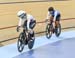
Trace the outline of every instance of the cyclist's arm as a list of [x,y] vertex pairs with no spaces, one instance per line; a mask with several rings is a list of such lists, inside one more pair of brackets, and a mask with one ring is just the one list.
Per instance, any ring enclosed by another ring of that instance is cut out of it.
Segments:
[[50,19],[51,15],[49,12],[47,13],[46,22],[50,21],[51,17]]
[[18,31],[16,32],[19,32],[19,28],[20,28],[22,23],[22,19],[20,17],[18,25],[16,30]]
[[47,14],[46,21],[48,21],[49,17],[49,11]]
[[22,25],[22,19],[20,17],[18,25],[19,26],[21,27]]

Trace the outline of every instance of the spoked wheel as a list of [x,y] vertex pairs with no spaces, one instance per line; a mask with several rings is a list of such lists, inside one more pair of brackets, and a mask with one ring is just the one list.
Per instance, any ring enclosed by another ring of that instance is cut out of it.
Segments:
[[31,49],[33,48],[35,40],[35,35],[33,39],[30,35],[29,39],[30,39],[28,42],[28,48]]
[[51,38],[52,34],[52,31],[53,25],[48,24],[46,27],[46,36],[48,39]]
[[55,34],[58,38],[61,33],[61,25],[59,24],[58,28],[55,28]]
[[22,52],[24,48],[24,36],[23,35],[25,34],[21,33],[20,33],[17,44],[18,50],[20,52]]

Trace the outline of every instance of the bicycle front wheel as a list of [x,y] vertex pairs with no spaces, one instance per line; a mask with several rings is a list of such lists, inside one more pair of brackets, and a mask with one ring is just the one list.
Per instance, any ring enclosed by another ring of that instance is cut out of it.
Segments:
[[46,27],[46,36],[49,40],[50,39],[52,35],[52,31],[53,25],[48,24]]
[[21,33],[20,33],[17,44],[18,50],[20,52],[22,52],[24,48],[24,38],[23,34],[24,36],[23,32]]

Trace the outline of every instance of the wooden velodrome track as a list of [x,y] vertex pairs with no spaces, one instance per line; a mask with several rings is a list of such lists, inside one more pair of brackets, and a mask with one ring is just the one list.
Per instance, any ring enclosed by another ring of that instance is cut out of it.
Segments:
[[[39,21],[44,21],[46,17],[47,13],[47,10],[49,6],[53,6],[54,8],[59,10],[61,12],[62,16],[61,18],[63,19],[66,18],[75,18],[75,1],[73,0],[70,1],[55,1],[51,2],[53,1],[47,2],[38,2],[32,3],[34,2],[30,3],[16,3],[14,4],[15,3],[11,4],[2,4],[0,3],[0,28],[4,27],[13,26],[18,24],[18,19],[17,15],[16,15],[19,10],[24,10],[28,12],[26,13],[29,13],[33,15],[39,23]],[[10,38],[14,37],[19,35],[20,34],[16,32],[16,28],[9,28],[11,29],[0,30],[0,41]],[[62,26],[62,27],[73,26],[75,26],[75,20],[74,19],[72,20],[63,21],[61,22]],[[37,27],[36,25],[35,30],[36,32],[45,30],[45,25],[43,24],[37,24]],[[17,2],[18,0],[13,0],[14,1],[9,0],[11,1],[7,0],[0,0],[0,2],[3,2],[3,3],[6,2]],[[0,47],[1,45],[5,45],[11,43],[16,42],[16,40],[13,40],[13,41],[1,43]],[[24,0],[19,0],[19,1],[19,2],[22,1]]]

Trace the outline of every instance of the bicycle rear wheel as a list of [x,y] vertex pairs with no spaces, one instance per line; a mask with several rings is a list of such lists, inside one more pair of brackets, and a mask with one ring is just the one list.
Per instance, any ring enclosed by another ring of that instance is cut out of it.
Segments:
[[58,38],[61,33],[61,24],[59,24],[59,26],[55,28],[55,34]]

